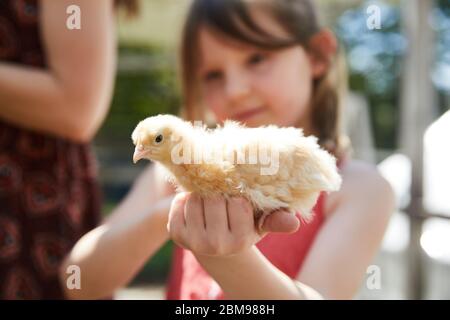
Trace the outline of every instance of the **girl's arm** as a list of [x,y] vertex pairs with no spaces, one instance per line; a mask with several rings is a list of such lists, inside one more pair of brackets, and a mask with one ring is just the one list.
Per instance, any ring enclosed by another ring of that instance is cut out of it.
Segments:
[[236,300],[242,300],[246,299],[257,300],[277,300],[318,299],[322,298],[319,293],[310,287],[300,283],[296,283],[288,276],[271,264],[259,250],[254,245],[244,251],[230,257],[211,257],[204,255],[195,255],[200,263],[211,276],[216,280],[223,290],[227,299]]
[[[0,118],[22,127],[40,131],[81,142],[89,141],[98,129],[107,112],[113,87],[116,58],[116,46],[113,9],[112,0],[41,0],[41,32],[48,63],[48,70],[0,62]],[[66,21],[69,16],[66,12],[66,8],[71,5],[78,5],[81,10],[81,30],[69,30],[66,26]]]
[[[153,256],[156,252],[168,238],[167,225],[167,216],[172,196],[170,187],[162,191],[163,180],[155,166],[150,166],[138,179],[124,201],[114,210],[103,224],[90,232],[80,239],[61,265],[60,272],[61,283],[67,298],[72,299],[98,299],[112,295],[117,288],[124,286],[134,277],[148,259]],[[67,288],[66,283],[69,274],[65,272],[71,264],[79,267],[81,272],[81,290]]]
[[313,287],[325,297],[331,299],[350,299],[356,294],[361,285],[369,265],[378,251],[391,216],[395,208],[395,200],[393,192],[390,186],[373,167],[353,160],[343,171],[344,182],[341,191],[335,194],[331,194],[326,204],[325,211],[327,218],[326,222],[317,237],[298,277],[299,281]]
[[[117,288],[125,286],[136,274],[147,260],[153,256],[156,252],[169,237],[167,228],[169,207],[173,206],[174,188],[165,182],[165,171],[156,164],[149,167],[138,179],[125,199],[109,216],[104,223],[81,238],[66,257],[61,265],[59,273],[61,283],[67,298],[72,299],[98,299],[112,295]],[[264,222],[263,230],[278,232],[293,232],[298,229],[298,219],[286,213],[280,214],[273,214]],[[66,284],[72,265],[79,266],[81,273],[81,290],[74,289],[70,290]],[[181,192],[177,197],[184,196]],[[253,216],[251,216],[252,223],[253,228]]]
[[[328,299],[339,299],[352,298],[359,288],[367,267],[372,260],[379,247],[394,206],[393,194],[387,182],[379,176],[375,170],[361,164],[350,164],[343,172],[343,185],[341,190],[332,196],[325,209],[328,218],[316,239],[305,261],[300,274],[295,282],[275,267],[253,246],[233,255],[225,256],[216,250],[209,248],[209,253],[220,253],[215,256],[201,254],[204,250],[185,238],[177,239],[194,248],[198,260],[223,289],[227,298],[232,299],[314,299],[322,297]],[[232,240],[224,244],[232,247],[236,240],[236,235]]]

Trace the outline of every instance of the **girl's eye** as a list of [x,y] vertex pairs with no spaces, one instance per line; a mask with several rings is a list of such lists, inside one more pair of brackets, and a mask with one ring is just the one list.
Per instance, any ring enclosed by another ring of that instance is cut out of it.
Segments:
[[163,140],[163,136],[160,134],[156,136],[155,139],[155,143],[158,144],[162,142]]
[[266,56],[264,54],[258,53],[254,53],[256,54],[253,54],[249,57],[248,62],[249,65],[258,65],[266,60]]
[[207,82],[213,81],[221,79],[222,75],[223,74],[219,71],[213,71],[206,73],[206,75],[204,76],[204,80]]

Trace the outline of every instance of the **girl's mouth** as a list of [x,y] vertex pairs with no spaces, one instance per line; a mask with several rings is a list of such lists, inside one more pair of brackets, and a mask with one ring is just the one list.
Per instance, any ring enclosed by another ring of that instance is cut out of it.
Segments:
[[231,118],[238,121],[242,122],[247,120],[265,111],[265,108],[263,107],[259,107],[257,108],[251,109],[249,110],[234,114]]

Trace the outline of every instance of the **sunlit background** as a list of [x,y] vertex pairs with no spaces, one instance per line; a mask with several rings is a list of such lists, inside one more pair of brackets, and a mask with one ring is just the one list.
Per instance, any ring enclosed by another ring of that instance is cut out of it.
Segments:
[[[450,114],[428,127],[450,108],[450,0],[379,1],[323,0],[318,2],[324,24],[333,29],[339,37],[348,67],[350,94],[346,102],[345,126],[354,146],[354,157],[375,163],[396,191],[398,211],[392,218],[380,252],[372,264],[379,267],[381,278],[381,288],[373,288],[366,283],[373,274],[368,273],[357,298],[392,299],[420,298],[425,299],[450,299],[450,174],[448,166],[450,162]],[[126,193],[134,179],[145,165],[135,166],[131,163],[132,147],[130,134],[138,121],[153,114],[177,112],[180,102],[176,76],[177,60],[177,42],[189,0],[142,0],[140,16],[129,21],[122,15],[119,19],[120,58],[115,92],[111,112],[95,141],[96,152],[99,159],[105,202],[106,215]],[[164,283],[169,271],[171,248],[170,242],[144,268],[128,289],[119,291],[117,298],[162,298]],[[367,9],[369,5],[377,5],[381,10],[381,30],[369,30],[366,24],[368,16]]]

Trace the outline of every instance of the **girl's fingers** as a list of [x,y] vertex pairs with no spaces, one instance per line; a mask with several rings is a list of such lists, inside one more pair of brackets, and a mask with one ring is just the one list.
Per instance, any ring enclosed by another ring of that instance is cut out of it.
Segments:
[[205,223],[203,205],[203,201],[198,195],[194,194],[190,194],[186,202],[185,209],[185,214],[186,226],[189,232],[191,232],[195,235],[202,235],[205,231]]
[[171,236],[175,242],[180,242],[184,238],[186,231],[185,225],[186,225],[185,221],[184,212],[185,205],[188,195],[187,193],[180,193],[175,196],[173,200],[170,208],[168,221],[167,228]]
[[204,198],[204,213],[206,224],[206,229],[208,234],[214,237],[215,236],[223,235],[225,233],[229,233],[229,224],[227,214],[227,208],[226,201],[223,197],[217,196],[216,197]]
[[265,219],[261,228],[263,232],[271,232],[292,233],[297,231],[300,225],[300,222],[297,216],[285,210],[279,210],[269,214]]
[[227,208],[230,228],[232,233],[238,237],[242,237],[250,234],[255,231],[253,208],[249,202],[244,198],[232,198],[228,200],[228,204]]

